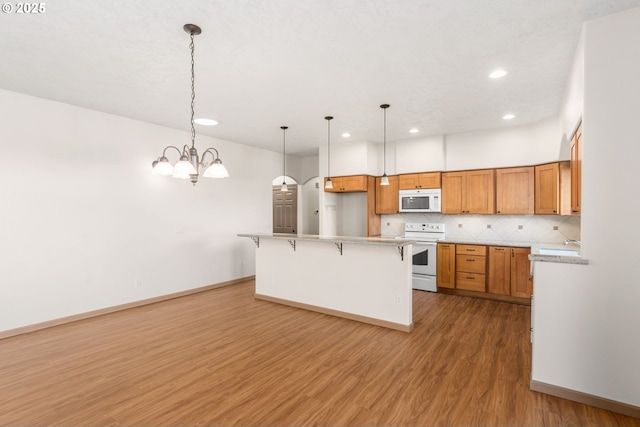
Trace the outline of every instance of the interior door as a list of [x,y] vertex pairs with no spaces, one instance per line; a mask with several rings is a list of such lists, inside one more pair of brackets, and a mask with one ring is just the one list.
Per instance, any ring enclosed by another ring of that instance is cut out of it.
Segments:
[[295,234],[297,227],[297,185],[287,185],[287,191],[282,191],[280,186],[273,186],[273,233],[288,233]]

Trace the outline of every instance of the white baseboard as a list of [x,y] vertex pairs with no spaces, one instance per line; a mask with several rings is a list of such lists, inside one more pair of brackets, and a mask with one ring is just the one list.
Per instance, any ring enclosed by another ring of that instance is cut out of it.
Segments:
[[532,380],[529,385],[531,390],[574,401],[632,417],[640,418],[640,407],[623,403],[577,391]]

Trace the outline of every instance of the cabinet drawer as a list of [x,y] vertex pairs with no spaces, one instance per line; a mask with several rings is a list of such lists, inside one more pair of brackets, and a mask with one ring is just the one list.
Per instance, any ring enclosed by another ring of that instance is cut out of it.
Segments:
[[478,255],[485,256],[486,254],[486,246],[480,245],[469,245],[458,244],[456,247],[456,254],[474,255]]
[[485,274],[478,274],[466,272],[462,272],[458,271],[456,274],[456,288],[459,289],[475,291],[484,292],[486,285],[486,278]]
[[456,270],[459,272],[480,273],[484,274],[486,271],[486,256],[463,255],[459,254],[456,257]]

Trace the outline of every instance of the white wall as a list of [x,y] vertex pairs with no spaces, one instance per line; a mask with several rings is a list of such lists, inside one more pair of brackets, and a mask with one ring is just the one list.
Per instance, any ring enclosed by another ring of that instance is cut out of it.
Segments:
[[[586,23],[583,30],[584,56],[584,98],[582,192],[582,255],[590,261],[587,266],[535,263],[535,305],[532,380],[570,389],[640,407],[640,328],[640,288],[637,278],[638,254],[631,248],[640,238],[637,217],[640,207],[635,186],[640,180],[637,122],[640,93],[640,58],[636,52],[640,42],[640,7]],[[570,133],[575,123],[575,106],[564,106],[562,122],[565,127],[563,133]],[[579,79],[582,74],[579,70],[572,73],[572,79]],[[568,101],[580,99],[578,93],[567,97]],[[580,86],[572,80],[570,88]],[[578,60],[574,66],[582,66]]]
[[405,326],[412,325],[411,257],[406,254],[411,252],[411,245],[405,247],[405,255],[402,260],[397,247],[367,244],[343,243],[341,255],[334,243],[329,241],[314,241],[296,240],[295,252],[287,240],[261,238],[257,251],[256,293],[259,294],[368,317]]
[[319,192],[322,191],[319,178],[316,177],[309,180],[302,185],[302,192],[301,203],[302,207],[301,216],[301,230],[302,234],[311,234],[315,235],[319,234]]
[[560,152],[561,141],[558,139],[559,125],[557,118],[551,118],[534,124],[482,131],[469,132],[445,136],[445,169],[450,171],[457,170],[532,165],[569,159],[569,148],[564,152]]
[[395,150],[395,163],[394,172],[398,174],[417,172],[440,171],[445,170],[445,164],[444,135],[437,135],[428,137],[405,140],[399,141],[394,144]]
[[6,330],[107,307],[222,282],[255,274],[255,249],[250,240],[236,237],[240,232],[270,232],[272,219],[271,204],[271,181],[281,170],[281,156],[276,153],[197,135],[196,145],[201,151],[210,146],[216,147],[231,176],[223,180],[202,179],[195,187],[186,181],[152,175],[151,163],[167,145],[182,145],[190,143],[189,133],[11,92],[0,90],[0,142],[3,154],[0,172],[0,260],[0,331]]

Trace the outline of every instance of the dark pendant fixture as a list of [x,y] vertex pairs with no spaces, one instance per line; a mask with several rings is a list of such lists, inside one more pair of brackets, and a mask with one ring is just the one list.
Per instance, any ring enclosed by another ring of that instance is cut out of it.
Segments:
[[328,163],[328,167],[327,180],[325,184],[325,189],[333,189],[333,184],[331,179],[330,168],[330,121],[334,118],[331,116],[327,116],[326,115],[325,120],[327,120],[328,130],[328,157],[327,159]]

